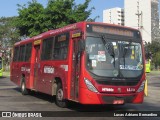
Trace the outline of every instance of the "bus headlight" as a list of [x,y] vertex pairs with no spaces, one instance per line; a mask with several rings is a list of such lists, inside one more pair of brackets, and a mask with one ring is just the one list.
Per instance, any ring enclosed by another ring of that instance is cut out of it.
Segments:
[[143,81],[140,86],[138,90],[136,91],[139,92],[140,92],[144,90],[145,82],[146,81]]
[[98,91],[88,79],[84,78],[85,84],[86,84],[88,89],[93,92],[98,92]]

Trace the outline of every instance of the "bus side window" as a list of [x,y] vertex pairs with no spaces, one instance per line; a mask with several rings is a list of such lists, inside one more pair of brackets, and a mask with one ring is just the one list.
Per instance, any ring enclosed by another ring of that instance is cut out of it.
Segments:
[[42,51],[41,59],[44,60],[51,60],[52,59],[52,55],[53,47],[54,37],[51,37],[43,40]]
[[14,49],[13,60],[14,61],[18,61],[19,53],[19,47],[15,47]]
[[25,55],[25,45],[21,45],[23,46],[20,46],[19,57],[18,61],[24,61]]
[[30,43],[26,45],[25,57],[25,61],[30,61],[31,54],[32,44],[32,43]]
[[68,51],[69,39],[69,33],[64,33],[55,37],[55,41],[54,48],[53,59],[58,60],[63,60],[67,58]]

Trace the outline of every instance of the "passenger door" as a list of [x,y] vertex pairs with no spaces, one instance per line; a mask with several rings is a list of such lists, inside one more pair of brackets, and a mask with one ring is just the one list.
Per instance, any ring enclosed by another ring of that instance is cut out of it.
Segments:
[[78,101],[79,93],[79,82],[80,68],[80,54],[78,50],[78,40],[76,37],[73,41],[73,45],[72,60],[72,70],[71,75],[72,73],[71,77],[72,75],[71,79],[70,96],[71,99]]
[[37,89],[38,87],[37,83],[38,83],[39,76],[40,62],[40,45],[36,45],[35,47],[34,45],[35,50],[35,54],[34,67],[34,88]]

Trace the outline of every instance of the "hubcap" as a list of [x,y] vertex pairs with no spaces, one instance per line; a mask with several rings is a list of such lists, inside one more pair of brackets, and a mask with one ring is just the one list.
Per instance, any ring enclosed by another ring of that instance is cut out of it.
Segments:
[[63,90],[61,89],[59,89],[57,93],[57,97],[59,101],[62,101],[63,97]]
[[24,91],[25,87],[24,82],[22,84],[22,91]]

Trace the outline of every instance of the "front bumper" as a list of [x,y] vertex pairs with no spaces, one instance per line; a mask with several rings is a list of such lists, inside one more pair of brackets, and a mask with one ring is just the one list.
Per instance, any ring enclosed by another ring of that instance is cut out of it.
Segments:
[[137,93],[121,94],[110,94],[100,93],[96,93],[92,92],[85,88],[80,88],[79,102],[82,104],[114,104],[114,101],[117,100],[123,100],[125,104],[126,103],[133,103],[138,104],[143,102],[144,95],[144,91]]

